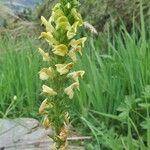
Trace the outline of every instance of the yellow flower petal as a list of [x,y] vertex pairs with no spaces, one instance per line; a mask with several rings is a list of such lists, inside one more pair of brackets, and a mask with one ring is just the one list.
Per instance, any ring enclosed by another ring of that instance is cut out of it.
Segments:
[[64,93],[68,95],[70,99],[72,99],[74,95],[74,92],[70,86],[66,88],[65,88],[64,92],[66,92]]
[[56,25],[56,30],[60,29],[65,30],[69,30],[70,29],[70,25],[69,22],[61,22]]
[[52,9],[53,11],[57,11],[55,10],[60,9],[61,3],[56,3],[56,4]]
[[85,73],[85,71],[81,70],[80,71],[76,71],[72,72],[67,75],[68,78],[72,78],[74,81],[78,82],[78,78],[81,77],[82,78]]
[[41,20],[43,25],[45,26],[47,31],[50,32],[54,32],[55,30],[53,26],[52,26],[50,22],[49,22],[42,16],[41,15]]
[[62,128],[60,133],[58,137],[61,141],[66,141],[68,136],[68,129],[69,128],[65,127],[63,128]]
[[38,50],[38,51],[41,55],[43,57],[43,61],[49,61],[50,60],[49,55],[49,54],[44,52],[44,49],[43,51],[40,47]]
[[47,129],[50,127],[50,122],[48,118],[48,116],[47,114],[44,118],[43,123],[44,128]]
[[71,84],[69,87],[65,88],[64,92],[66,92],[64,93],[68,95],[70,99],[72,99],[74,95],[74,91],[72,90],[77,89],[79,90],[79,82],[74,82],[76,83]]
[[51,45],[57,45],[59,43],[53,36],[51,32],[42,32],[39,38],[43,38],[46,39],[47,42]]
[[74,37],[76,35],[77,29],[79,22],[75,22],[68,31],[67,34],[68,39],[70,39]]
[[58,24],[62,22],[68,22],[68,18],[65,16],[61,16],[56,20],[56,24]]
[[59,17],[64,16],[64,12],[59,8],[58,8],[54,10],[53,9],[52,14],[49,20],[51,22],[56,22],[56,21]]
[[80,54],[81,55],[82,55],[81,46],[76,46],[78,47],[73,48],[75,52],[79,52]]
[[71,49],[68,54],[68,56],[74,61],[72,62],[76,62],[77,61],[76,54],[74,49]]
[[84,47],[84,44],[87,38],[86,37],[82,37],[84,38],[81,38],[77,40],[73,39],[74,40],[70,40],[72,41],[68,44],[70,45],[74,48],[78,47],[76,46],[80,46]]
[[48,67],[50,68],[43,68],[39,73],[40,79],[42,80],[46,80],[50,78],[52,79],[54,76],[54,71],[52,67]]
[[70,64],[58,64],[54,65],[56,66],[56,69],[60,74],[61,75],[65,74],[69,72],[73,65],[73,63],[68,63]]
[[80,27],[83,23],[82,18],[80,14],[80,12],[79,14],[75,8],[74,7],[71,11],[71,13],[74,17],[75,20],[79,22],[78,26],[79,25]]
[[74,61],[72,62],[76,62],[77,60],[76,53],[79,52],[80,54],[81,55],[82,55],[81,48],[81,46],[78,46],[73,48],[68,52],[68,56]]
[[53,47],[55,48],[52,50],[54,54],[61,56],[65,56],[66,55],[68,51],[68,47],[66,45],[62,44],[58,45]]
[[43,85],[42,88],[43,89],[41,94],[48,96],[53,96],[57,95],[57,92],[55,91],[51,88],[45,85]]
[[71,26],[69,23],[68,18],[65,16],[61,16],[55,21],[56,25],[56,30],[61,29],[65,30],[69,30]]
[[48,106],[48,99],[45,99],[41,104],[39,109],[39,113],[43,113]]

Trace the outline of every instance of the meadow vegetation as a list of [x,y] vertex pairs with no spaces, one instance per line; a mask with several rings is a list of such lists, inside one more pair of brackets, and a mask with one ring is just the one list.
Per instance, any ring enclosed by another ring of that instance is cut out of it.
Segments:
[[[149,24],[145,23],[141,7],[140,12],[140,25],[133,25],[129,33],[123,23],[118,30],[104,35],[100,35],[96,37],[82,30],[81,35],[87,36],[87,41],[83,50],[84,55],[77,62],[76,68],[85,70],[85,76],[80,82],[80,92],[75,92],[75,97],[71,100],[73,104],[71,109],[71,114],[72,126],[75,127],[75,131],[83,135],[92,137],[92,141],[87,141],[84,144],[88,150],[140,150],[150,150],[150,39]],[[41,120],[38,109],[42,101],[42,96],[39,94],[41,90],[41,81],[39,80],[38,73],[40,69],[44,66],[38,53],[36,50],[39,46],[45,47],[44,43],[41,42],[34,36],[23,35],[18,38],[14,39],[8,35],[0,37],[0,118],[32,117]]]

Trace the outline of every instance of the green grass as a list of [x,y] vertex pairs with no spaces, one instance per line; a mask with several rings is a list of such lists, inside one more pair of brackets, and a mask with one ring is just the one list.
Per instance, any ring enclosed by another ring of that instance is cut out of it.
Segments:
[[[114,34],[111,38],[105,37],[94,37],[88,34],[88,40],[84,49],[82,58],[77,61],[76,68],[77,70],[81,69],[85,70],[86,73],[83,79],[80,83],[80,92],[76,92],[76,95],[73,101],[72,111],[73,125],[84,134],[93,135],[93,141],[85,144],[89,150],[111,149],[114,150],[134,150],[138,149],[145,150],[150,150],[150,60],[150,48],[149,31],[145,29],[143,22],[140,29],[135,29],[129,34],[123,26],[119,32]],[[38,73],[43,64],[41,58],[35,50],[42,44],[33,37],[23,36],[14,40],[9,37],[1,38],[0,43],[0,117],[8,118],[23,117],[33,117],[40,120],[40,116],[38,113],[38,108],[42,100],[40,95],[41,87],[41,83],[38,76]],[[18,96],[15,101],[14,96]]]
[[[34,40],[34,38],[22,37],[18,39],[14,40],[7,37],[5,38],[0,40],[0,94],[0,117],[12,117],[12,118],[21,116],[32,117],[38,118],[38,107],[40,103],[39,95],[40,83],[39,79],[38,78],[38,72],[41,65],[40,60],[36,52],[37,47],[38,45],[38,41]],[[13,99],[14,96],[18,96],[16,100]]]
[[[80,116],[81,122],[85,125],[83,129],[86,134],[89,129],[96,140],[96,143],[100,146],[96,148],[94,146],[92,150],[104,148],[116,150],[135,150],[137,149],[146,150],[150,149],[149,143],[150,139],[149,133],[150,105],[150,95],[147,93],[150,93],[150,43],[149,36],[150,34],[148,28],[145,29],[145,25],[142,21],[140,30],[135,29],[129,34],[123,26],[119,32],[114,34],[113,39],[106,38],[108,45],[107,49],[104,50],[96,45],[103,44],[100,39],[93,39],[92,37],[88,38],[87,44],[84,50],[82,59],[80,59],[77,68],[83,68],[86,73],[83,80],[81,82],[80,87],[81,91],[76,94],[76,98],[74,102],[74,109],[78,112],[77,116]],[[88,125],[88,129],[86,128]]]

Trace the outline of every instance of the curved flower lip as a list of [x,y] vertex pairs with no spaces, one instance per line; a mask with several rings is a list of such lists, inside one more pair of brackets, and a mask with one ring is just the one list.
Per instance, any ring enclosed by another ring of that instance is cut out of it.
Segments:
[[51,32],[42,32],[39,38],[42,38],[46,39],[47,42],[51,45],[56,45],[60,43],[53,37],[53,36]]
[[55,91],[51,88],[46,85],[43,85],[42,88],[43,89],[41,94],[48,96],[53,96],[57,95],[57,92]]
[[60,9],[61,3],[57,3],[52,9],[54,11],[58,9]]
[[79,52],[82,57],[82,55],[81,46],[77,46],[76,48],[73,48],[75,52]]
[[48,99],[45,99],[41,104],[39,108],[39,113],[43,113],[44,112],[47,107],[48,109]]
[[47,31],[50,32],[54,32],[55,30],[53,26],[52,26],[50,22],[49,22],[42,16],[41,15],[41,20],[43,25],[45,26]]
[[43,58],[43,61],[49,61],[50,60],[49,55],[50,54],[43,52],[45,51],[40,48],[38,48],[38,52],[40,53]]
[[79,26],[82,26],[83,23],[81,15],[79,14],[75,8],[74,7],[71,11],[71,13],[74,17],[75,20],[79,22]]
[[81,38],[77,40],[73,39],[74,40],[70,40],[72,41],[68,44],[73,48],[69,51],[68,55],[75,63],[77,60],[76,56],[76,52],[77,52],[81,53],[79,54],[82,55],[81,47],[83,47],[86,40],[86,37],[82,37],[84,38]]
[[82,38],[81,38],[77,40],[73,39],[74,40],[70,40],[72,41],[68,44],[74,48],[78,46],[80,46],[84,47],[84,44],[87,39],[88,38],[84,37]]
[[58,64],[54,65],[56,66],[56,69],[60,74],[61,75],[68,73],[73,66],[73,65],[72,61],[71,63],[65,64]]
[[48,116],[47,114],[44,118],[43,123],[44,128],[46,128],[46,129],[50,127],[50,122],[48,118]]
[[52,67],[48,67],[50,68],[43,68],[39,73],[40,79],[43,80],[48,80],[50,77],[52,79],[54,76],[54,71]]
[[71,49],[68,54],[68,56],[73,60],[71,61],[76,62],[77,60],[76,54],[74,50],[75,49]]
[[50,16],[49,22],[55,22],[59,17],[64,16],[64,12],[59,8],[58,8],[52,11],[52,13],[51,18]]
[[66,141],[66,140],[68,136],[68,129],[69,128],[66,127],[62,128],[60,134],[58,136],[61,141]]
[[80,80],[77,78],[81,77],[82,78],[85,73],[85,71],[81,70],[80,71],[76,71],[72,72],[67,75],[68,78],[72,78],[74,81],[78,82]]
[[77,60],[76,53],[79,52],[80,54],[81,55],[82,55],[81,46],[78,46],[73,48],[69,51],[68,55],[73,61],[74,62],[78,61]]
[[74,23],[70,28],[67,33],[68,40],[69,39],[70,39],[74,37],[76,35],[77,29],[79,22],[78,21]]
[[64,16],[60,16],[56,21],[56,24],[58,24],[62,22],[68,22],[68,18],[67,17],[63,15]]
[[56,30],[61,29],[65,30],[69,30],[71,26],[69,22],[67,17],[64,15],[60,16],[55,22],[56,26]]
[[56,30],[60,29],[63,30],[69,30],[70,29],[70,25],[69,22],[61,22],[56,25]]
[[68,47],[66,45],[62,44],[58,45],[53,47],[55,48],[52,50],[54,54],[61,56],[65,56],[66,55],[68,51]]
[[72,84],[68,87],[64,89],[65,94],[67,94],[68,95],[70,99],[72,99],[74,95],[74,91],[72,90],[77,89],[79,90],[79,82],[76,82]]

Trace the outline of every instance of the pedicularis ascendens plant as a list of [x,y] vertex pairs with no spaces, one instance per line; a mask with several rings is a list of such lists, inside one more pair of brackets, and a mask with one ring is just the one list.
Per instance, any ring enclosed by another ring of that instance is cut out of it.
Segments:
[[70,99],[72,99],[74,95],[74,92],[77,88],[79,91],[79,78],[82,78],[85,72],[82,70],[75,71],[74,66],[77,60],[77,56],[78,54],[82,55],[81,49],[84,45],[85,40],[86,42],[86,36],[78,39],[76,37],[78,29],[82,24],[82,19],[80,13],[77,12],[77,8],[80,3],[76,0],[60,0],[60,2],[56,4],[52,10],[52,14],[48,22],[43,16],[41,17],[42,23],[45,27],[46,31],[41,33],[40,38],[45,39],[48,43],[51,46],[52,50],[48,50],[46,51],[40,48],[38,50],[42,57],[45,62],[45,68],[42,68],[39,74],[41,80],[44,80],[44,84],[42,87],[42,93],[45,97],[45,99],[40,106],[39,111],[43,116],[43,126],[46,128],[53,127],[55,135],[54,133],[53,139],[55,142],[54,150],[68,150],[68,143],[67,143],[69,120],[69,105],[72,103]]

